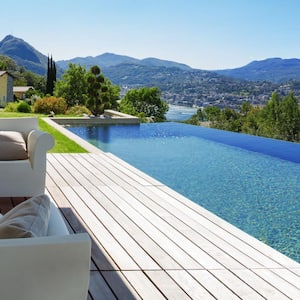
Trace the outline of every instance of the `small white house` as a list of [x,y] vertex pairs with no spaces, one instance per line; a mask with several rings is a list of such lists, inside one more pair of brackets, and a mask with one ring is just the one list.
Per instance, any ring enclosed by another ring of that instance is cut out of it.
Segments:
[[13,89],[13,94],[19,99],[24,100],[26,97],[26,92],[31,89],[35,89],[31,86],[14,86]]

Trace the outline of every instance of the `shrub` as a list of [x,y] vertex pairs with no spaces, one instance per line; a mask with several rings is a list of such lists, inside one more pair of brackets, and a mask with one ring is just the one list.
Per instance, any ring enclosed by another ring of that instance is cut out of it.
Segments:
[[69,108],[66,112],[67,115],[81,116],[86,115],[91,115],[91,113],[89,109],[85,106],[81,105],[76,105],[74,106]]
[[11,102],[7,104],[4,109],[5,112],[18,112],[18,109],[17,108],[19,103],[17,102]]
[[51,97],[46,97],[39,99],[34,103],[33,110],[35,113],[39,113],[48,114],[52,111],[56,114],[65,114],[67,108],[67,104],[64,98],[60,97],[59,97],[49,96]]
[[23,102],[20,102],[17,106],[17,110],[18,112],[29,113],[31,112],[31,107],[28,103],[21,101]]

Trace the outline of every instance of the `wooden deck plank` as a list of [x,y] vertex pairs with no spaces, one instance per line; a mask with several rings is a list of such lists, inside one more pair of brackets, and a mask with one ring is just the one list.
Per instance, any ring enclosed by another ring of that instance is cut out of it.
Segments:
[[260,276],[262,278],[273,286],[277,288],[283,293],[287,295],[293,299],[298,299],[300,294],[300,289],[299,291],[300,283],[300,279],[298,282],[298,288],[293,285],[285,280],[282,280],[282,278],[270,270],[264,269],[254,269],[253,272]]
[[[127,233],[127,231],[122,228],[99,204],[83,187],[74,187],[75,192],[87,203],[88,207],[92,210],[95,215],[101,222],[106,229],[122,247],[134,260],[138,266],[142,269],[161,269],[157,264],[143,249],[133,238],[132,236]],[[100,236],[99,239],[103,240],[103,236]],[[111,226],[112,223],[115,226]]]
[[108,285],[112,287],[115,295],[116,295],[117,299],[124,299],[129,300],[138,299],[142,299],[137,293],[133,287],[128,281],[124,275],[119,271],[104,271],[100,273],[102,274],[102,275],[105,279],[108,284]]
[[207,270],[189,270],[188,272],[203,286],[217,299],[230,299],[232,300],[237,299],[241,299],[236,295],[227,287]]
[[187,294],[193,299],[216,299],[212,294],[195,279],[185,270],[167,270],[167,272],[177,283],[185,292]]
[[180,266],[184,266],[190,268],[203,268],[191,255],[186,253],[180,246],[173,242],[171,237],[167,237],[156,227],[150,222],[150,220],[141,215],[141,211],[137,212],[135,208],[131,206],[126,200],[127,196],[128,196],[125,191],[121,196],[119,191],[113,190],[107,187],[103,188],[102,186],[101,190],[106,196],[122,204],[120,204],[130,217],[132,221],[151,237],[165,252],[169,253]]
[[92,271],[90,275],[90,279],[89,292],[90,296],[94,299],[109,300],[117,299],[115,295],[104,279],[102,275],[98,272]]
[[[110,153],[109,153],[102,156],[105,161],[107,162],[109,166],[113,166],[117,172],[122,174],[122,173],[126,176],[128,176],[134,180],[134,181],[138,182],[142,185],[146,186],[151,185],[162,185],[162,183],[146,174],[140,171],[124,161]],[[92,156],[95,157],[95,155]]]
[[120,168],[127,173],[127,171],[130,175],[133,174],[134,174],[144,179],[149,183],[152,185],[162,185],[162,183],[157,180],[134,167],[123,160],[119,158],[111,153],[105,153],[105,156],[108,161],[109,158],[109,162],[116,166],[117,169],[121,169]]
[[[220,281],[225,285],[228,287],[237,295],[242,299],[262,299],[262,297],[256,290],[251,288],[247,283],[243,281],[229,270],[211,270],[211,273]],[[274,299],[276,298],[272,298],[270,299]],[[275,292],[274,295],[275,297]]]
[[[261,295],[265,298],[268,299],[287,299],[287,297],[279,290],[275,287],[268,283],[265,279],[260,277],[256,274],[250,270],[244,269],[242,270],[231,270],[234,275],[235,273],[235,275],[254,289]],[[223,279],[222,274],[218,274],[219,278]]]
[[60,208],[71,230],[75,232],[88,231],[92,240],[92,257],[90,286],[88,299],[199,299],[254,299],[265,298],[269,299],[300,298],[299,284],[300,280],[300,264],[297,263],[258,241],[167,187],[112,155],[103,153],[94,154],[50,154],[48,159],[47,190]]
[[89,192],[103,208],[105,208],[109,214],[113,217],[115,221],[119,224],[144,248],[147,253],[150,253],[154,260],[164,269],[168,268],[175,269],[180,268],[180,265],[165,251],[161,248],[159,244],[154,241],[149,235],[145,233],[142,228],[138,227],[136,223],[132,220],[130,218],[129,214],[124,212],[127,209],[119,202],[113,201],[109,198],[104,195],[97,187],[94,187],[89,190]]
[[208,267],[213,268],[222,268],[222,265],[220,264],[204,251],[194,243],[190,240],[185,237],[182,233],[176,230],[172,225],[167,222],[165,218],[167,211],[163,210],[158,206],[154,207],[156,208],[151,207],[149,201],[146,206],[147,198],[140,195],[139,199],[144,199],[142,204],[137,198],[133,196],[133,189],[130,194],[124,191],[124,189],[120,187],[116,187],[115,190],[116,191],[123,196],[127,195],[127,202],[129,203],[137,210],[141,213],[143,217],[151,222],[152,226],[156,227],[163,234],[168,237],[179,247],[188,254],[189,253],[193,253],[193,259],[197,261],[201,267],[205,267],[204,264]]
[[155,285],[151,282],[149,278],[145,276],[145,274],[141,271],[124,271],[122,272],[127,279],[135,289],[137,293],[142,297],[140,298],[147,300],[147,299],[152,300],[154,299],[158,300],[162,299],[166,299],[163,295],[159,289],[157,289]]
[[167,273],[167,272],[161,270],[159,271],[147,271],[145,272],[146,274],[151,280],[159,289],[167,299],[178,299],[182,300],[187,299],[191,299],[176,283]]

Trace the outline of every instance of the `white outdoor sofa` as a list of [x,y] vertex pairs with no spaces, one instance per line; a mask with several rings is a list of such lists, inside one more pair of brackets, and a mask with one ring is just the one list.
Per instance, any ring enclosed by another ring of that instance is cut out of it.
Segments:
[[46,157],[46,152],[54,146],[54,140],[50,134],[38,130],[38,118],[0,118],[0,202],[2,197],[31,197],[3,215],[0,215],[0,299],[13,300],[19,299],[26,300],[86,300],[88,292],[90,269],[91,241],[87,233],[75,234],[70,234],[62,217],[59,210],[49,196],[45,195]]
[[[0,299],[13,300],[19,299],[26,300],[86,300],[88,292],[90,269],[91,241],[87,233],[74,234],[70,234],[58,209],[51,199],[48,217],[44,218],[42,213],[41,219],[38,223],[39,227],[45,218],[48,222],[45,236],[33,237],[4,238],[1,235],[0,244]],[[30,199],[41,197],[41,202],[50,197],[43,195],[39,195]],[[0,227],[2,227],[2,221],[6,216],[0,216]],[[25,214],[21,213],[21,224]],[[7,229],[4,233],[6,236]]]
[[[0,138],[0,154],[3,154],[0,158],[0,197],[10,196],[15,197],[28,197],[44,193],[45,186],[46,166],[46,152],[54,146],[54,138],[49,134],[38,130],[38,118],[0,118],[0,132],[6,134],[1,142],[1,135]],[[8,143],[3,139],[7,139],[11,133],[14,137],[19,133],[21,133],[25,141],[26,153],[27,156],[22,156],[20,142]],[[15,159],[12,148],[16,145],[19,146],[16,159]]]

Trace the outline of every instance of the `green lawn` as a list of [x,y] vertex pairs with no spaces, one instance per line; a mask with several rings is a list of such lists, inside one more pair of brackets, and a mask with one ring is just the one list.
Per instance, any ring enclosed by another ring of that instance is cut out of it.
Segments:
[[51,134],[55,140],[55,146],[48,152],[53,153],[87,153],[88,151],[83,148],[72,140],[70,139],[42,120],[42,117],[45,117],[45,115],[42,115],[30,113],[13,113],[0,111],[0,117],[3,118],[27,117],[32,117],[30,116],[38,117],[39,126],[40,130],[47,132]]

